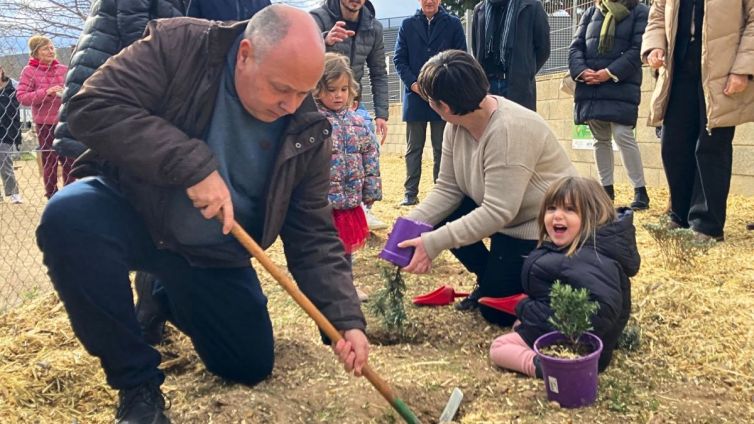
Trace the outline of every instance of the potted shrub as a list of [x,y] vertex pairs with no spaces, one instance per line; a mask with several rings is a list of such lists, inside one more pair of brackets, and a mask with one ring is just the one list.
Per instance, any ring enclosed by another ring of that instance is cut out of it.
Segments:
[[597,399],[598,373],[598,363],[603,344],[599,337],[589,332],[592,328],[591,318],[600,306],[597,302],[589,300],[589,292],[585,289],[574,289],[572,286],[555,281],[550,294],[553,315],[548,321],[557,330],[540,336],[534,343],[534,349],[539,358],[546,389],[549,400],[558,402],[562,408],[576,408],[592,404]]

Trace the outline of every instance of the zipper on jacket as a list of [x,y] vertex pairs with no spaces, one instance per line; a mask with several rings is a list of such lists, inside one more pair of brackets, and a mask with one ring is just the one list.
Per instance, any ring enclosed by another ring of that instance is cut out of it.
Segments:
[[[351,38],[351,42],[350,57],[349,56],[351,66],[353,66],[355,60],[356,48],[356,35],[355,35]],[[360,80],[358,84],[361,84]],[[362,78],[363,76],[363,71],[362,73]]]

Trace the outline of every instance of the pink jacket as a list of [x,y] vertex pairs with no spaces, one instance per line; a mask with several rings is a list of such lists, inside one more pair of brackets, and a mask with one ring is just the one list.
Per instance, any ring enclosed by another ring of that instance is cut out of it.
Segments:
[[23,68],[16,91],[17,97],[21,105],[31,107],[34,124],[40,124],[55,125],[58,120],[58,113],[61,103],[61,98],[54,94],[50,95],[46,94],[47,89],[53,86],[63,86],[68,67],[55,60],[49,65],[43,65],[36,58],[31,58],[27,66]]

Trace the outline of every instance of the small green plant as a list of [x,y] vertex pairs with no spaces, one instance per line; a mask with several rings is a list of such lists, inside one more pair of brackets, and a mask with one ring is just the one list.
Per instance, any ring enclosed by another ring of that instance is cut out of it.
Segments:
[[711,247],[715,246],[716,241],[712,239],[706,240],[701,240],[693,230],[686,228],[678,228],[671,225],[670,219],[667,215],[663,215],[657,223],[647,223],[642,225],[658,245],[664,261],[667,266],[675,268],[684,267],[684,268],[693,267],[699,257],[707,253]]
[[596,313],[599,308],[599,304],[595,301],[589,300],[589,292],[586,288],[576,289],[569,285],[556,280],[551,288],[550,299],[550,304],[553,314],[548,320],[550,324],[567,338],[574,351],[579,352],[582,350],[579,341],[584,332],[592,330],[591,317]]
[[369,305],[370,311],[379,317],[384,328],[390,332],[396,332],[400,335],[403,335],[406,329],[407,317],[404,304],[405,283],[401,275],[399,266],[394,268],[381,265],[380,270],[383,279],[385,283],[385,287],[377,291]]

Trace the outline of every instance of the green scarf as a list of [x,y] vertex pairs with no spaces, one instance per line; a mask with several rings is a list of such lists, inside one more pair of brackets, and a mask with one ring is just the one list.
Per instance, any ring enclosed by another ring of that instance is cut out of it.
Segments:
[[598,6],[604,16],[604,20],[601,28],[598,49],[598,54],[605,54],[611,51],[614,44],[615,30],[616,24],[625,18],[630,15],[630,10],[624,4],[624,0],[602,0]]

